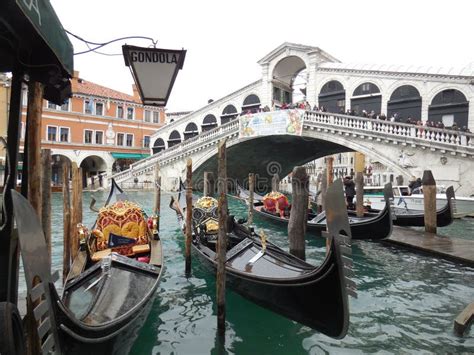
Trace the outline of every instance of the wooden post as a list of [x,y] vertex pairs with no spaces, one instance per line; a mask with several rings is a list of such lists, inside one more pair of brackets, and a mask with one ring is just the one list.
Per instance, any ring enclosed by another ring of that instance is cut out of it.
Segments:
[[363,153],[355,152],[355,169],[356,175],[355,179],[356,195],[356,215],[361,218],[364,214],[363,201],[364,190],[363,192],[364,183],[363,174],[365,162],[365,157]]
[[187,182],[186,191],[186,232],[185,255],[185,271],[186,275],[189,275],[191,271],[191,254],[192,232],[192,160],[188,158],[186,166],[187,171],[186,174],[186,184]]
[[254,200],[255,180],[255,174],[253,173],[249,173],[249,192],[248,211],[248,226],[251,226],[253,223],[253,212]]
[[215,182],[214,175],[212,172],[208,172],[208,195],[206,196],[213,197],[214,197],[215,193]]
[[272,191],[278,192],[279,190],[280,180],[278,174],[274,174],[272,178]]
[[424,213],[425,231],[429,233],[436,233],[437,227],[436,204],[436,183],[432,174],[431,170],[425,170],[423,174],[422,183],[423,187],[424,203]]
[[69,168],[68,161],[64,160],[62,167],[62,175],[63,208],[63,270],[63,282],[65,281],[70,269],[71,253],[71,211],[69,187]]
[[160,213],[161,193],[161,178],[159,170],[160,170],[159,164],[155,164],[155,200],[153,213],[154,217],[157,217],[156,223],[157,223],[156,227],[159,232],[160,219],[161,219]]
[[208,171],[204,172],[204,178],[203,195],[206,196],[212,196],[211,192],[211,188],[212,172],[206,172]]
[[27,152],[27,164],[26,168],[28,176],[28,192],[27,196],[30,203],[37,213],[39,218],[41,219],[41,208],[42,204],[41,199],[41,174],[42,170],[41,165],[41,125],[43,97],[43,86],[40,82],[31,81],[29,84],[27,116],[28,121],[26,134],[28,143]]
[[82,169],[78,167],[74,161],[72,164],[72,193],[71,216],[71,224],[70,231],[71,239],[70,243],[71,251],[71,262],[73,262],[78,253],[79,243],[79,239],[77,225],[82,222]]
[[218,192],[219,196],[218,203],[219,229],[218,233],[217,256],[216,294],[217,302],[217,322],[218,334],[223,335],[225,332],[225,318],[226,314],[225,299],[225,294],[226,272],[225,267],[227,243],[227,197],[227,182],[226,159],[226,139],[222,139],[218,145]]
[[305,237],[308,212],[309,182],[309,177],[304,166],[299,166],[294,168],[292,178],[292,205],[288,227],[289,245],[290,253],[305,261]]
[[51,159],[51,149],[45,149],[41,151],[42,179],[41,183],[42,189],[42,212],[41,219],[43,230],[45,237],[48,251],[49,255],[49,262],[51,267],[51,183],[52,179],[51,178],[52,174],[51,167],[52,160]]
[[327,186],[328,186],[333,183],[334,179],[334,175],[333,168],[334,157],[332,156],[330,156],[326,158],[327,179]]
[[328,185],[327,180],[327,169],[324,169],[322,174],[321,187],[321,203],[322,211],[325,211],[325,206],[326,194]]
[[[43,84],[31,80],[28,87],[27,127],[25,146],[26,154],[26,165],[23,171],[26,175],[27,179],[27,198],[41,220],[42,215],[41,176],[42,169],[41,164],[41,126],[43,95]],[[27,350],[29,354],[34,354],[41,353],[40,342],[37,331],[37,323],[34,316],[34,309],[39,302],[32,302],[28,297],[27,304],[27,322],[26,331],[28,335],[27,346]],[[25,192],[25,186],[22,186],[22,192]],[[12,169],[16,169],[15,165]]]

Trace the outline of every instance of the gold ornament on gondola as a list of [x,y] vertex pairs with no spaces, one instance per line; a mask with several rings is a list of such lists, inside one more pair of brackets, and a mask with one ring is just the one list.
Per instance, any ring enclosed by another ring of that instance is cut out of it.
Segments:
[[260,233],[260,238],[262,247],[262,251],[265,252],[266,248],[266,243],[267,239],[266,235],[263,230]]
[[205,197],[202,197],[197,201],[195,206],[202,209],[207,210],[208,210],[218,205],[218,201],[217,200],[213,198],[208,196],[203,196]]

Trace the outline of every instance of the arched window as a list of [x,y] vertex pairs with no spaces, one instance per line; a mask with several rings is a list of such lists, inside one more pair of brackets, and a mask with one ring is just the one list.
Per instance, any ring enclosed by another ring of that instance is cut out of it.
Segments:
[[375,84],[367,82],[360,85],[354,90],[353,96],[351,99],[351,108],[355,113],[357,115],[364,116],[364,111],[369,114],[373,111],[378,116],[381,112],[381,97],[380,90]]
[[172,131],[169,137],[168,142],[168,148],[170,148],[175,145],[179,144],[181,142],[181,138],[180,134],[177,130],[173,130],[175,131]]
[[258,96],[254,94],[250,94],[252,95],[247,96],[244,101],[242,105],[242,113],[255,113],[259,111],[260,107],[260,100]]
[[343,86],[339,81],[334,80],[326,83],[321,89],[318,99],[319,109],[324,108],[326,112],[341,113],[345,113],[345,90]]
[[217,120],[215,116],[211,114],[209,114],[204,117],[203,122],[201,128],[202,128],[202,132],[208,131],[216,127],[217,127]]
[[221,121],[221,125],[225,124],[236,118],[238,115],[237,109],[232,105],[227,105],[224,109],[220,117]]
[[184,132],[184,140],[186,140],[195,136],[199,134],[197,125],[195,123],[191,122],[187,124],[187,125]]
[[364,83],[360,85],[354,90],[353,96],[357,96],[364,95],[380,93],[380,90],[375,84],[371,83]]
[[164,140],[161,138],[157,138],[154,143],[152,148],[153,154],[155,154],[165,149],[166,149]]
[[408,118],[410,118],[416,121],[421,120],[421,107],[422,99],[418,90],[414,86],[408,85],[404,85],[397,88],[392,94],[387,104],[387,118],[395,117],[395,121],[402,122],[406,122]]
[[435,122],[442,122],[445,127],[451,127],[454,123],[459,128],[468,127],[468,119],[469,103],[463,93],[458,90],[452,89],[446,89],[436,95],[432,101],[428,111],[428,120]]

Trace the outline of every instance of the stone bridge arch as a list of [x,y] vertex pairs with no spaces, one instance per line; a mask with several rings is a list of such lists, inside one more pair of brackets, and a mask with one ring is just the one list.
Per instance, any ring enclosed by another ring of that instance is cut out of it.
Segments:
[[[353,151],[358,151],[377,160],[405,178],[411,177],[412,173],[410,169],[402,165],[403,159],[398,159],[398,163],[394,161],[393,154],[400,154],[396,148],[390,150],[390,155],[374,149],[374,145],[369,145],[363,140],[359,142],[355,139],[349,139],[345,136],[336,136],[332,133],[306,129],[303,136],[285,135],[279,135],[250,138],[242,141],[234,140],[227,143],[227,156],[228,176],[232,183],[236,180],[241,182],[247,179],[248,173],[253,172],[259,175],[259,189],[268,188],[271,184],[271,177],[276,173],[282,178],[290,173],[294,166],[302,165],[313,160],[334,154]],[[193,163],[193,181],[199,184],[205,170],[217,174],[217,143],[214,148],[208,150],[197,158]]]

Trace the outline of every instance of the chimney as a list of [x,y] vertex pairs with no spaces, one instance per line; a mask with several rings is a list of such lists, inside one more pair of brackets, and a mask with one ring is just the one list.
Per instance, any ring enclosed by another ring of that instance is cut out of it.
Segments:
[[71,88],[72,92],[77,92],[78,90],[79,75],[79,71],[75,70],[73,72],[73,76],[71,80]]
[[133,96],[136,101],[141,102],[141,99],[136,85],[134,84],[132,84],[133,94]]

